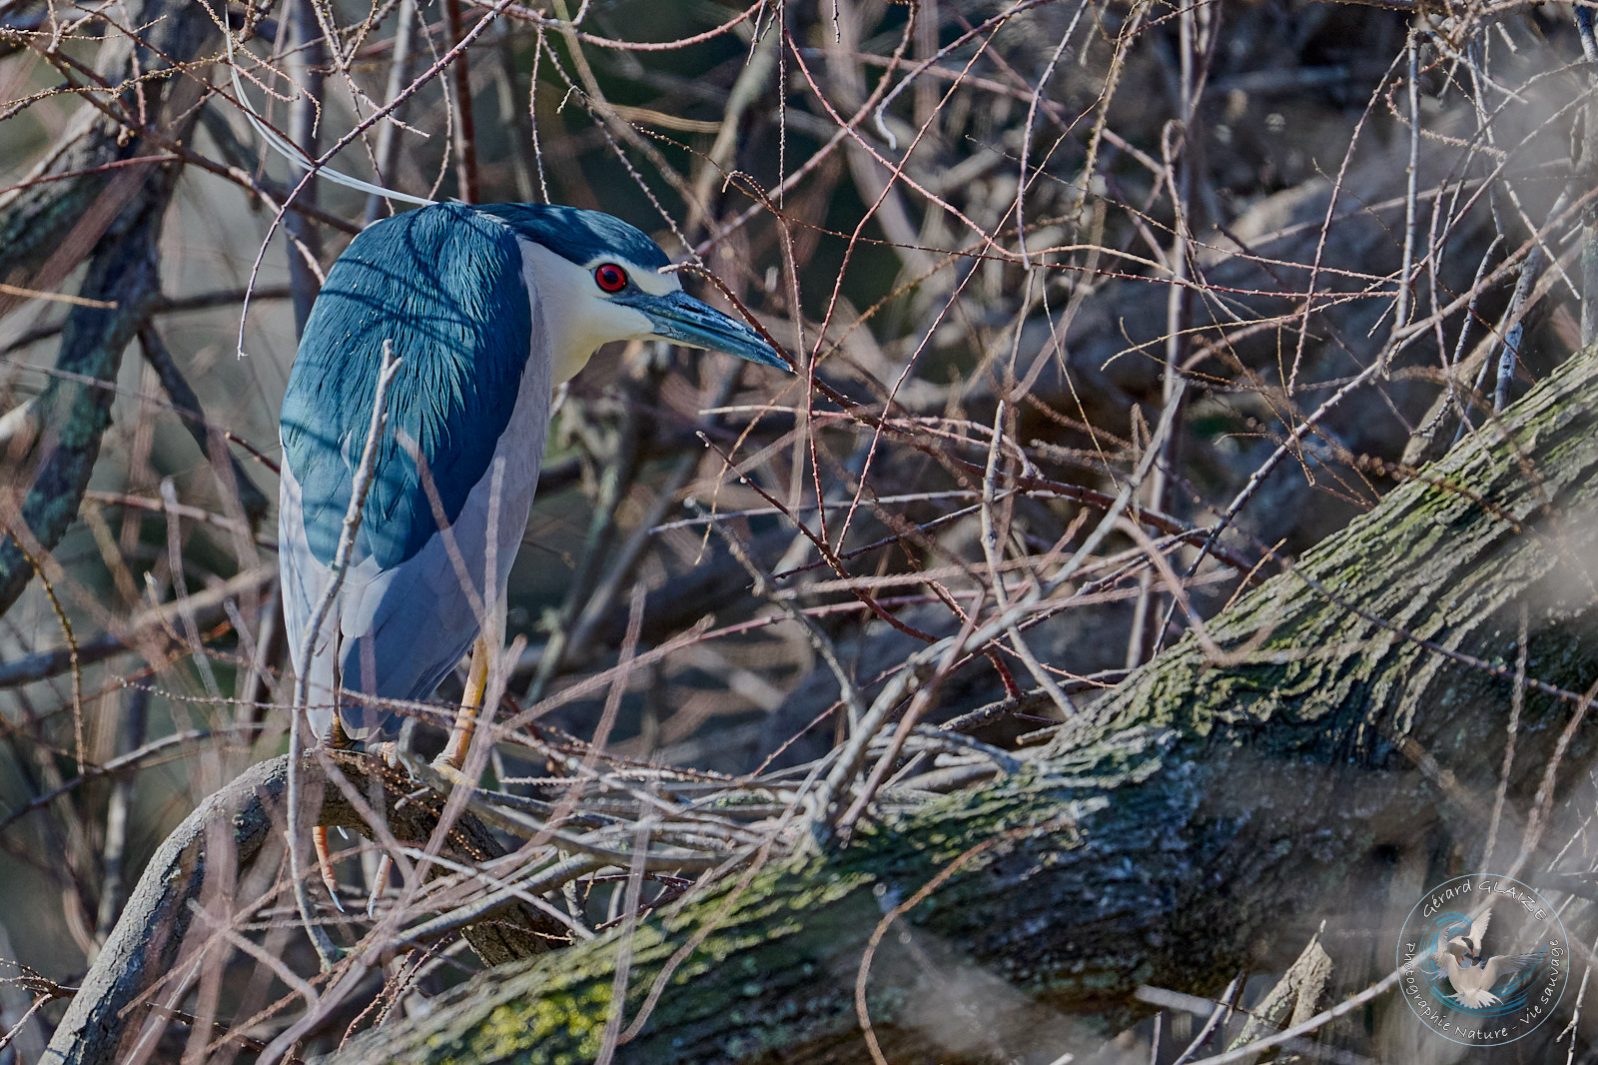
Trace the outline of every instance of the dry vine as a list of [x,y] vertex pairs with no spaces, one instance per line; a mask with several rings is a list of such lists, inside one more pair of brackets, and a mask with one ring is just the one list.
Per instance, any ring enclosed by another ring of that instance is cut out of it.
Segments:
[[[166,836],[215,793],[273,824],[282,807],[226,788],[286,751],[292,705],[267,512],[276,474],[276,406],[298,333],[327,265],[361,225],[407,205],[287,168],[244,114],[312,161],[412,197],[566,202],[613,211],[655,234],[706,295],[747,312],[795,361],[791,381],[665,350],[604,352],[566,396],[512,593],[512,645],[470,767],[482,785],[453,788],[407,756],[408,781],[368,762],[308,759],[305,770],[353,830],[339,854],[344,913],[313,889],[300,900],[327,938],[325,972],[306,941],[282,848],[189,825],[208,872],[186,896],[182,947],[138,986],[129,1053],[139,1060],[278,1061],[327,1052],[424,1006],[491,962],[637,930],[653,916],[808,853],[829,853],[944,796],[1030,772],[1103,692],[1189,635],[1219,669],[1251,653],[1210,638],[1215,615],[1386,495],[1485,426],[1598,330],[1598,180],[1597,46],[1588,9],[1497,3],[1111,3],[1104,0],[746,0],[687,5],[618,0],[522,0],[53,3],[0,0],[0,849],[0,952],[19,974],[0,983],[0,1062],[40,1055]],[[1450,652],[1455,666],[1508,683],[1514,708],[1494,796],[1450,795],[1491,812],[1482,865],[1509,865],[1548,845],[1593,869],[1580,773],[1558,761],[1529,811],[1514,812],[1515,730],[1528,697],[1586,708],[1582,694],[1538,675],[1524,620],[1493,657]],[[1162,1020],[1129,1035],[1143,1059],[1203,1061],[1269,992],[1230,972],[1199,1001],[1149,988]],[[1391,966],[1335,954],[1337,1005],[1275,1038],[1301,1053],[1364,1061],[1407,1054],[1389,1028],[1357,1013]],[[621,964],[595,1054],[623,1058],[696,940],[642,993]],[[438,745],[453,681],[434,704],[403,706],[417,751]],[[882,1059],[862,962],[857,1001],[863,1035],[837,1060]],[[1590,1025],[1578,1006],[1548,1050],[1591,1061]],[[872,949],[924,896],[885,902]],[[1399,619],[1377,618],[1399,640],[1432,647]]]

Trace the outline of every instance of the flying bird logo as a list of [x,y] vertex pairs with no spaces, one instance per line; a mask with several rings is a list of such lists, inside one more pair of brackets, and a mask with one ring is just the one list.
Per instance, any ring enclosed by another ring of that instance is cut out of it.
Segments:
[[1400,995],[1422,1025],[1440,1038],[1465,1046],[1496,1046],[1515,1041],[1558,1015],[1571,972],[1570,940],[1557,906],[1536,888],[1507,875],[1474,872],[1451,878],[1432,887],[1416,901],[1399,929],[1396,945]]
[[1541,967],[1542,953],[1485,955],[1483,945],[1492,913],[1488,910],[1467,926],[1455,925],[1462,933],[1451,935],[1434,957],[1440,972],[1451,988],[1458,1003],[1467,1009],[1483,1009],[1498,1006],[1527,984]]

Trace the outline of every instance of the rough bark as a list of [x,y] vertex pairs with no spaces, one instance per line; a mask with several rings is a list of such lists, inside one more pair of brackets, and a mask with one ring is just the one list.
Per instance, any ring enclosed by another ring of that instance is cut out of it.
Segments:
[[20,515],[8,504],[0,519],[0,613],[4,613],[33,576],[39,549],[52,550],[75,518],[108,425],[121,354],[160,296],[157,242],[179,170],[175,162],[142,162],[163,157],[156,140],[185,138],[197,112],[200,86],[191,75],[151,75],[190,62],[214,29],[204,5],[147,0],[129,14],[135,25],[149,27],[141,44],[115,34],[96,65],[111,85],[139,82],[108,102],[109,115],[89,108],[55,151],[11,193],[0,198],[0,278],[50,292],[86,258],[88,267],[77,294],[92,303],[74,307],[65,322],[53,372],[25,415],[29,425],[2,457],[10,471],[22,470]]
[[[165,840],[144,871],[116,925],[52,1037],[45,1061],[75,1065],[113,1065],[126,1059],[152,1016],[144,996],[181,963],[195,908],[222,903],[217,919],[225,923],[233,916],[223,895],[239,867],[253,860],[272,837],[281,839],[287,795],[287,758],[281,757],[256,765],[224,789],[211,795]],[[389,828],[400,841],[425,842],[437,824],[443,802],[373,757],[335,753],[331,757],[353,787],[385,812]],[[489,912],[463,934],[486,964],[501,964],[545,951],[563,935],[550,920],[518,901]],[[322,793],[320,824],[362,830],[364,820],[338,787],[326,782],[315,755],[305,756],[306,794]],[[468,814],[453,823],[443,853],[456,862],[476,863],[505,853],[477,820]],[[196,935],[194,946],[208,937]]]
[[[981,1060],[1057,1053],[1080,1017],[1110,1028],[1136,1015],[1135,991],[1144,982],[1197,994],[1214,993],[1246,963],[1286,966],[1331,905],[1356,923],[1417,855],[1422,873],[1485,860],[1508,866],[1535,816],[1535,793],[1563,736],[1566,742],[1552,795],[1567,793],[1595,752],[1579,693],[1598,675],[1598,643],[1590,634],[1598,588],[1588,560],[1598,543],[1598,357],[1585,352],[1443,462],[1417,473],[1374,509],[1208,625],[1218,659],[1191,637],[1134,674],[1020,773],[874,828],[837,853],[774,863],[653,917],[630,936],[612,935],[549,958],[483,973],[421,1018],[375,1031],[334,1057],[337,1062],[567,1062],[592,1060],[601,1047],[619,964],[627,969],[623,1028],[659,981],[664,989],[643,1027],[616,1055],[620,1061],[864,1061],[854,986],[874,933],[903,905],[871,963],[865,1002],[890,1060]],[[1522,608],[1527,619],[1530,676],[1568,692],[1528,691],[1507,782],[1507,848],[1484,858],[1475,839],[1485,814],[1470,796],[1491,796],[1499,778]]]

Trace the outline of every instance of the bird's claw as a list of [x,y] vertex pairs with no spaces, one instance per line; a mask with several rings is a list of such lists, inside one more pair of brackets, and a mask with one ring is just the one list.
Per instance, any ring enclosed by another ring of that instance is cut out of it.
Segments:
[[469,777],[461,768],[442,758],[432,760],[428,767],[432,774],[446,782],[452,789],[456,787],[474,788],[477,782]]

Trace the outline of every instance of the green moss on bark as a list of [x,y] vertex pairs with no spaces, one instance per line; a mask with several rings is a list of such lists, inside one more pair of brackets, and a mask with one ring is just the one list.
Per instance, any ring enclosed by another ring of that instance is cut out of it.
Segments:
[[[1376,509],[1215,619],[1207,631],[1225,656],[1212,662],[1192,638],[1161,656],[1092,708],[1024,773],[941,801],[865,834],[839,854],[767,867],[746,883],[695,896],[627,941],[608,937],[534,964],[485,973],[422,1021],[370,1034],[335,1060],[585,1061],[604,1022],[619,951],[632,954],[624,1017],[632,1019],[657,978],[668,984],[638,1038],[620,1049],[620,1061],[817,1061],[863,1055],[852,996],[862,954],[882,915],[976,845],[990,843],[902,921],[924,953],[957,943],[956,960],[1048,1007],[1119,1023],[1137,1009],[1131,994],[1143,982],[1204,994],[1270,949],[1266,932],[1335,898],[1397,824],[1423,835],[1439,802],[1430,778],[1395,752],[1411,740],[1457,779],[1492,778],[1502,753],[1508,680],[1448,656],[1506,661],[1523,607],[1533,614],[1531,653],[1538,677],[1556,686],[1585,687],[1598,664],[1587,623],[1595,595],[1571,584],[1598,533],[1589,516],[1598,500],[1598,359],[1586,352],[1447,460],[1394,490]],[[939,1046],[928,974],[879,958],[867,994],[874,1026],[890,1048]],[[1527,699],[1509,800],[1524,800],[1536,784],[1570,704],[1535,693]],[[704,939],[668,977],[665,962],[697,932]],[[1583,733],[1567,758],[1583,758],[1593,742]],[[984,1056],[958,1047],[942,1060]]]

